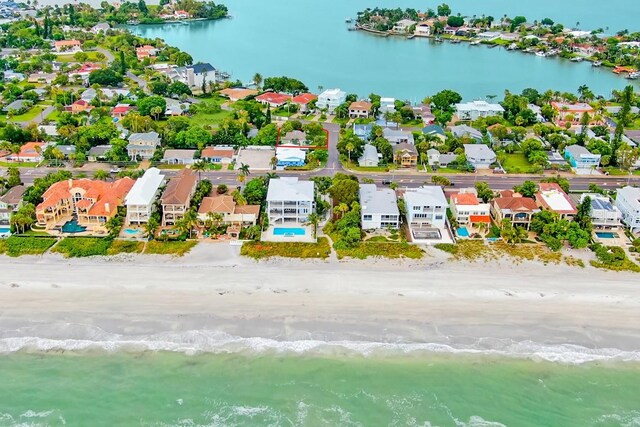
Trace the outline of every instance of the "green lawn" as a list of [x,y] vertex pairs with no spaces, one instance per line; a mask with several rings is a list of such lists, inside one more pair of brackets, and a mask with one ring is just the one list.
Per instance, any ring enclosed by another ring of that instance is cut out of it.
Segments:
[[60,114],[60,112],[56,110],[54,110],[47,116],[47,120],[57,122],[59,118]]
[[30,121],[37,117],[46,107],[44,107],[40,105],[36,105],[33,107],[25,113],[24,114],[12,116],[10,120],[14,122],[19,122]]
[[[69,63],[74,62],[79,62],[74,58],[74,54],[61,54],[56,56],[56,60],[59,62]],[[92,62],[103,62],[106,60],[104,59],[98,59],[97,56],[98,52],[92,51],[87,51],[89,52],[85,52],[88,56],[87,60],[85,61]]]
[[0,162],[0,167],[15,167],[22,168],[20,167],[26,168],[30,168],[37,167],[39,163],[35,162]]
[[0,240],[0,254],[5,254],[12,257],[16,257],[24,255],[40,255],[44,253],[56,242],[56,238],[50,237],[22,237],[12,236],[6,239]]
[[177,256],[182,256],[189,252],[197,243],[196,241],[170,241],[164,242],[156,240],[148,242],[144,253],[147,254],[170,255]]
[[285,242],[245,242],[241,249],[241,255],[247,256],[256,259],[260,259],[272,257],[303,258],[326,258],[330,255],[331,251],[327,237],[319,237],[317,243]]
[[[610,174],[608,175],[615,176],[627,176],[629,175],[628,171],[615,167],[607,167],[602,169]],[[631,173],[633,175],[640,175],[640,169],[636,170],[632,170]]]
[[421,259],[424,255],[424,251],[417,246],[404,242],[400,243],[386,242],[379,242],[373,237],[370,241],[361,242],[355,248],[341,249],[336,249],[338,258],[350,257],[360,259],[365,259],[369,257],[380,257],[396,259],[400,258]]
[[222,110],[216,113],[210,114],[202,113],[198,113],[190,117],[190,121],[201,126],[208,125],[216,127],[224,120],[233,116],[233,112],[226,110]]
[[531,173],[535,170],[534,166],[530,164],[523,153],[513,153],[511,154],[506,154],[506,157],[502,165],[504,169],[507,173]]

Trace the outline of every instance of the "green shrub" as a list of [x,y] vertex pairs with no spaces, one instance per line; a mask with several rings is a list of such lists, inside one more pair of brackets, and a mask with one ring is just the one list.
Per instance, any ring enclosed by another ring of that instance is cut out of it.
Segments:
[[40,255],[46,252],[56,241],[56,239],[52,237],[22,237],[12,236],[8,238],[0,241],[0,254],[5,254],[12,257],[16,257],[24,255]]
[[144,242],[135,241],[119,240],[114,240],[111,244],[107,251],[107,255],[115,255],[121,253],[141,253],[144,248]]
[[162,241],[154,240],[147,243],[146,248],[144,253],[147,254],[169,255],[178,256],[176,257],[183,256],[191,250],[197,243],[196,241]]
[[272,257],[303,258],[326,258],[330,255],[331,251],[327,237],[319,237],[317,243],[287,242],[261,242],[259,241],[245,242],[241,249],[241,255],[247,256],[256,259],[262,259]]
[[82,257],[106,255],[112,241],[106,238],[88,237],[66,237],[55,246],[51,251],[62,254],[66,257]]

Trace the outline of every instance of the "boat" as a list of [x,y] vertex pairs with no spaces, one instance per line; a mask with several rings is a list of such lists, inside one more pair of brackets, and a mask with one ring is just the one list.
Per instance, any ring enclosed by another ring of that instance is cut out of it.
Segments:
[[570,61],[575,62],[582,62],[584,58],[579,56],[578,57],[574,57],[570,59]]
[[518,48],[517,44],[515,43],[510,44],[507,48],[507,50],[517,50]]
[[529,48],[524,49],[523,52],[526,53],[532,53],[534,52],[532,48],[529,47]]
[[601,61],[596,61],[592,63],[592,66],[595,67],[599,67],[603,64],[602,63]]
[[440,38],[439,36],[435,38],[434,41],[438,43],[439,43],[443,42],[442,38]]
[[352,18],[346,18],[345,21],[345,23],[352,23],[353,19],[352,21]]
[[626,78],[632,80],[634,80],[640,77],[640,72],[636,71],[636,72],[629,73]]
[[479,40],[475,40],[471,42],[470,45],[475,46],[480,44],[482,42]]
[[461,40],[459,39],[453,39],[452,38],[451,43],[456,44],[461,43]]
[[537,56],[542,57],[546,57],[546,53],[541,51],[538,51],[534,54]]

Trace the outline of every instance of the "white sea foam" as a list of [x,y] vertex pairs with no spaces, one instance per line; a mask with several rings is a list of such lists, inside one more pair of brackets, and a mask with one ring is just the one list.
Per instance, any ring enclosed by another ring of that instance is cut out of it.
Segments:
[[423,353],[481,355],[524,358],[568,364],[578,364],[601,361],[640,362],[640,351],[626,351],[613,348],[589,348],[571,344],[555,345],[543,345],[531,341],[515,342],[504,340],[491,340],[492,345],[489,349],[484,342],[482,346],[466,345],[453,345],[438,343],[391,343],[356,341],[326,341],[312,340],[282,341],[260,337],[247,338],[229,335],[223,332],[194,330],[181,333],[165,333],[148,336],[130,337],[92,331],[90,339],[63,339],[41,338],[33,336],[7,337],[0,339],[0,354],[17,352],[84,351],[127,352],[160,351],[178,352],[190,355],[203,353],[278,354],[357,355],[372,357],[418,356]]

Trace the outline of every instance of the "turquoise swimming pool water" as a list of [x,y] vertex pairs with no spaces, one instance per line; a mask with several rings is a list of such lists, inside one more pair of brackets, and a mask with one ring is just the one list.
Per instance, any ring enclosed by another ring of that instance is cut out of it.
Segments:
[[463,237],[467,237],[469,236],[469,232],[467,228],[465,227],[461,227],[457,229],[457,232],[458,236]]
[[307,233],[306,232],[304,228],[296,227],[292,227],[288,228],[274,228],[273,233],[276,236],[291,236],[289,235],[298,236],[303,236]]
[[65,233],[78,233],[86,231],[86,227],[79,225],[76,219],[72,219],[64,224],[62,227],[62,232]]
[[617,236],[617,234],[612,232],[595,232],[596,236],[600,238],[604,238],[609,239],[618,237]]
[[128,229],[124,229],[124,233],[130,235],[134,235],[139,234],[140,231],[136,229],[126,228]]

